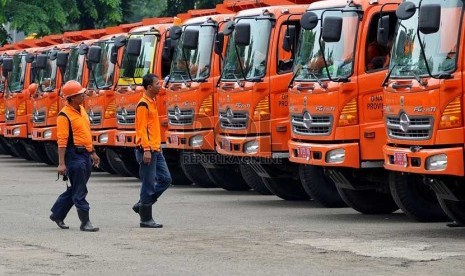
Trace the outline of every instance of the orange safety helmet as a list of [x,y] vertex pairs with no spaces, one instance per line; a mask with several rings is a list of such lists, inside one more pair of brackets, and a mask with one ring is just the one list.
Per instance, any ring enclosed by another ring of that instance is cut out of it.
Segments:
[[86,91],[86,88],[83,88],[80,83],[74,80],[69,80],[71,81],[66,82],[62,88],[62,92],[64,97],[67,98],[83,93]]

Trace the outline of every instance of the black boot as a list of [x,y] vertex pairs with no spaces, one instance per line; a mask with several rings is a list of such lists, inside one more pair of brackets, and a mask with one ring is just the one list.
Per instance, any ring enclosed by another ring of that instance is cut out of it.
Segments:
[[140,204],[139,214],[141,219],[140,223],[140,227],[143,228],[161,228],[164,226],[161,224],[159,224],[154,221],[152,215],[152,204]]
[[58,226],[59,228],[64,229],[69,229],[69,226],[66,225],[63,220],[57,218],[52,214],[51,213],[50,218],[51,220],[55,222]]
[[140,201],[138,202],[137,203],[133,205],[132,210],[136,213],[138,214],[139,213],[140,205]]
[[91,232],[95,232],[99,231],[99,228],[92,225],[89,219],[89,211],[81,210],[82,209],[77,209],[78,216],[81,222],[80,230],[83,231]]

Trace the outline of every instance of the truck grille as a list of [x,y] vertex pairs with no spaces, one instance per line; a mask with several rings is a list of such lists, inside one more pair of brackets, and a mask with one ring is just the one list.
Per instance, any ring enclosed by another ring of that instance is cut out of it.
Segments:
[[89,120],[91,125],[100,125],[102,121],[102,112],[100,111],[96,111],[90,110],[88,114]]
[[311,135],[315,136],[320,135],[328,135],[331,133],[333,118],[332,120],[332,116],[326,116],[317,115],[311,116],[307,111],[302,115],[291,115],[291,123],[293,132],[297,134],[304,135]]
[[41,111],[35,110],[33,114],[33,123],[39,124],[41,123],[45,123],[46,117],[46,113],[45,111]]
[[237,111],[235,112],[230,109],[226,110],[228,111],[220,111],[219,114],[219,119],[221,124],[221,128],[228,129],[246,129],[248,120],[248,114],[247,112],[243,112]]
[[14,121],[15,119],[15,110],[13,109],[8,109],[10,110],[6,110],[5,115],[5,120],[8,121]]
[[409,117],[405,112],[399,115],[401,116],[391,117],[387,117],[386,121],[388,136],[392,138],[405,140],[424,139],[422,140],[430,139],[431,137],[433,125],[433,117]]
[[118,109],[116,112],[117,123],[119,124],[126,125],[130,125],[135,123],[135,110]]
[[177,106],[173,109],[168,110],[168,114],[169,124],[174,125],[191,125],[193,122],[194,112],[195,111],[191,109],[189,110],[183,110],[179,109]]

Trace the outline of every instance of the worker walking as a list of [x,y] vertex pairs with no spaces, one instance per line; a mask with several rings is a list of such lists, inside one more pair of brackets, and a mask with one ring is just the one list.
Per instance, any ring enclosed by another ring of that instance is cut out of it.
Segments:
[[154,221],[152,215],[152,206],[162,194],[170,185],[172,180],[169,170],[161,149],[161,139],[160,126],[156,102],[156,97],[160,89],[159,80],[157,76],[153,74],[146,74],[143,78],[144,93],[137,106],[136,111],[135,125],[136,129],[136,146],[135,153],[137,162],[140,164],[139,174],[142,182],[139,202],[133,206],[133,210],[140,215],[140,227],[147,228],[161,228],[163,224],[159,224]]
[[90,125],[88,117],[83,104],[86,90],[79,82],[72,80],[66,83],[62,88],[62,92],[67,101],[66,106],[60,111],[57,121],[57,138],[59,159],[58,174],[63,176],[69,179],[70,184],[65,192],[59,196],[51,210],[52,212],[50,219],[55,222],[62,229],[70,229],[63,221],[74,204],[81,222],[80,229],[82,231],[96,232],[100,229],[93,226],[89,219],[89,204],[86,200],[86,196],[88,192],[87,185],[92,169],[92,165],[98,167],[100,160],[93,148]]

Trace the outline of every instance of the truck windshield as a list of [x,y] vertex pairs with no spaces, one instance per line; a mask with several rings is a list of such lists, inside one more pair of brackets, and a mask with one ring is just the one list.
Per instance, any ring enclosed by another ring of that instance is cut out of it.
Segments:
[[140,38],[142,39],[140,55],[138,56],[132,56],[125,54],[123,60],[120,71],[120,78],[118,82],[119,84],[124,85],[130,82],[131,84],[135,80],[136,84],[142,84],[142,77],[146,74],[152,72],[152,66],[155,58],[154,54],[156,46],[158,42],[158,37],[154,34],[138,34],[136,35],[132,35],[130,39],[133,38]]
[[171,82],[182,82],[190,79],[190,77],[194,80],[204,80],[209,76],[210,70],[212,51],[213,44],[215,33],[215,25],[192,25],[190,26],[186,26],[185,29],[195,29],[199,31],[199,35],[197,49],[190,50],[183,48],[184,35],[181,37],[176,49],[171,69]]
[[93,66],[93,72],[90,76],[89,87],[91,89],[96,89],[96,82],[99,89],[100,88],[105,88],[112,87],[113,83],[115,64],[111,63],[110,61],[112,49],[114,45],[114,41],[108,41],[104,42],[99,42],[94,45],[100,46],[102,50],[100,62],[94,65]]
[[26,62],[26,55],[20,54],[15,54],[13,57],[13,70],[11,73],[9,80],[9,88],[10,88],[12,92],[21,92],[24,87],[24,81],[27,63]]
[[[461,22],[463,11],[463,1],[459,0],[422,0],[421,4],[441,4],[441,26],[438,32],[430,34],[425,34],[421,33],[417,38],[418,22],[418,11],[414,16],[407,20],[398,21],[397,32],[393,46],[391,64],[392,72],[391,77],[402,77],[429,76],[426,62],[433,76],[455,71],[457,66],[457,61],[459,37]],[[420,44],[420,40],[425,51],[426,60],[423,55]],[[421,0],[412,0],[418,6]]]
[[[297,52],[297,56],[294,68],[294,74],[296,74],[295,81],[314,81],[320,79],[328,79],[328,71],[332,79],[346,78],[352,75],[354,65],[353,65],[359,20],[357,12],[346,11],[341,13],[340,11],[328,11],[323,14],[324,17],[333,16],[342,17],[343,21],[341,39],[337,42],[321,42],[322,49],[320,49],[319,39],[321,34],[321,23],[324,19],[319,21],[318,25],[314,29],[310,30],[302,29],[301,38]],[[321,18],[322,10],[313,11]],[[327,70],[322,56],[322,51],[328,67]]]
[[66,81],[74,80],[79,82],[82,83],[83,70],[84,64],[84,55],[80,55],[78,52],[78,48],[76,47],[70,50],[69,56],[65,73],[64,79],[64,83],[68,82]]
[[[271,20],[263,19],[258,20],[254,18],[235,19],[237,23],[250,23],[250,44],[246,46],[235,45],[234,32],[230,37],[228,44],[222,79],[227,80],[235,80],[244,78],[242,72],[243,70],[246,80],[255,80],[260,79],[265,76],[266,70],[269,42],[272,25]],[[235,47],[237,47],[237,53],[235,48]]]
[[56,59],[52,61],[52,60],[48,59],[47,64],[45,69],[37,70],[35,76],[34,82],[41,85],[41,87],[42,91],[47,92],[51,91],[55,88],[56,82],[56,74],[57,72]]

